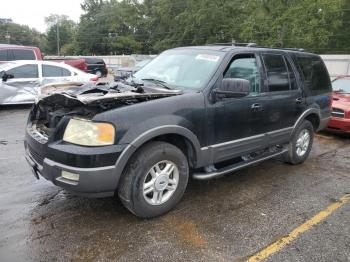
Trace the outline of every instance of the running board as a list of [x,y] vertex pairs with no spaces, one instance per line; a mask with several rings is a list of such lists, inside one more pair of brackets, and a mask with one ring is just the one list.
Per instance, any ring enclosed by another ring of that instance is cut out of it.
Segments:
[[201,180],[207,180],[219,177],[235,171],[239,170],[248,166],[262,162],[269,159],[274,158],[283,154],[287,152],[289,150],[285,149],[284,149],[280,151],[272,154],[264,155],[259,158],[247,161],[243,161],[239,163],[228,166],[221,169],[216,170],[212,172],[209,172],[195,173],[192,175],[194,179]]

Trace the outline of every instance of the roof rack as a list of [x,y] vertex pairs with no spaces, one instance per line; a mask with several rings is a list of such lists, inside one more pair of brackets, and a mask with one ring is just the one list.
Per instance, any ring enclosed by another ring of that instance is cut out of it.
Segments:
[[231,46],[248,47],[257,47],[259,46],[255,43],[242,43],[231,42],[227,43],[217,43],[205,44],[208,46]]
[[253,43],[239,43],[232,42],[228,43],[217,43],[207,44],[207,46],[231,46],[244,47],[261,48],[266,48],[273,49],[286,50],[293,51],[306,52],[306,50],[301,48],[277,48],[262,46],[257,45],[259,44]]

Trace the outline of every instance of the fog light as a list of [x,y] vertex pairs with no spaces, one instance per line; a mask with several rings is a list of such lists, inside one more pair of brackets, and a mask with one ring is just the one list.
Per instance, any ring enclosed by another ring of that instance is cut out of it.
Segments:
[[63,170],[61,173],[62,178],[63,178],[74,181],[79,181],[79,174],[77,174],[66,171]]

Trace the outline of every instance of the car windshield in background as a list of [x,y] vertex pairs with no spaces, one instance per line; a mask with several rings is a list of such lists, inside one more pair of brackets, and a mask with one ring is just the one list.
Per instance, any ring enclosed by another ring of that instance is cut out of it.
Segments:
[[332,82],[332,87],[334,92],[346,93],[350,93],[350,79],[339,79]]
[[222,59],[224,53],[204,50],[170,50],[172,51],[167,51],[158,56],[138,72],[134,74],[133,78],[137,80],[137,82],[142,82],[142,79],[150,79],[160,82],[169,87],[179,89],[198,89],[203,87],[210,79],[216,70]]

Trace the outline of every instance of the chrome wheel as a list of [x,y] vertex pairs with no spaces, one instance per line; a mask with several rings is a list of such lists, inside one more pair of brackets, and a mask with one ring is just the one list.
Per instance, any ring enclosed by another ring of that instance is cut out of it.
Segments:
[[154,205],[160,205],[168,201],[174,193],[178,185],[179,179],[179,170],[177,166],[171,161],[165,160],[166,161],[161,161],[154,165],[148,172],[144,180],[143,187],[143,194],[144,198],[149,204]]
[[300,157],[304,156],[308,149],[310,142],[310,134],[308,130],[307,129],[303,129],[300,133],[297,140],[296,145],[296,152],[299,157]]

